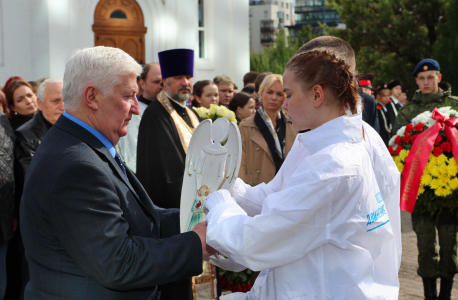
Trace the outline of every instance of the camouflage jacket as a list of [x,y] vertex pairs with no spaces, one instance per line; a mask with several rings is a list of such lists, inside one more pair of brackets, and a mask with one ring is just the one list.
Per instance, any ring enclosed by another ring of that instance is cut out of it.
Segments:
[[410,123],[411,119],[415,117],[421,113],[427,111],[432,111],[436,107],[445,106],[445,100],[447,97],[449,102],[452,107],[458,106],[458,97],[452,96],[451,93],[451,88],[450,84],[444,82],[439,84],[439,93],[422,94],[419,89],[415,93],[411,101],[402,107],[398,114],[396,118],[395,123],[392,129],[392,135],[395,135],[397,131],[400,127],[404,126]]

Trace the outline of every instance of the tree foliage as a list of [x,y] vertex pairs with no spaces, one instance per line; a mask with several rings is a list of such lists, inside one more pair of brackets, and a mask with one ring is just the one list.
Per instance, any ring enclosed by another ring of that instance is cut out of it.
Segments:
[[[412,72],[419,61],[426,58],[434,58],[440,63],[444,81],[448,82],[458,90],[458,74],[455,69],[458,64],[458,40],[455,36],[458,32],[458,0],[429,0],[425,1],[413,0],[328,0],[326,5],[336,10],[346,25],[346,29],[342,30],[321,25],[326,34],[340,37],[347,41],[354,48],[356,55],[357,68],[360,74],[373,73],[377,76],[372,85],[377,85],[383,82],[388,82],[394,79],[399,79],[408,87],[410,97],[417,88]],[[304,26],[299,37],[293,42],[287,43],[283,30],[279,32],[273,46],[267,47],[259,54],[251,53],[251,70],[260,72],[269,71],[280,74],[284,72],[284,67],[300,46],[315,36],[310,26]]]
[[328,5],[339,13],[341,19],[346,25],[346,29],[342,30],[326,27],[326,33],[332,35],[341,37],[351,44],[356,53],[357,67],[360,73],[376,73],[375,83],[386,82],[395,79],[401,79],[412,94],[416,87],[412,73],[416,64],[424,58],[437,58],[434,50],[440,36],[441,27],[446,23],[444,5],[446,1],[457,1],[455,0],[430,0],[426,1],[410,0],[329,0]]
[[458,73],[456,68],[458,67],[458,56],[455,54],[458,53],[458,40],[456,36],[458,32],[458,0],[447,0],[445,3],[445,20],[447,21],[440,24],[439,29],[440,34],[434,49],[434,56],[438,61],[441,67],[441,72],[443,75],[443,80],[450,83],[454,90],[456,95],[458,91]]
[[303,44],[317,36],[318,35],[312,33],[312,26],[303,26],[299,33],[298,37],[294,41],[288,40],[288,41],[284,30],[280,30],[276,35],[276,38],[273,45],[269,47],[264,47],[263,51],[259,53],[252,52],[250,56],[250,67],[251,71],[262,72],[272,72],[275,74],[283,74],[286,65],[291,58]]

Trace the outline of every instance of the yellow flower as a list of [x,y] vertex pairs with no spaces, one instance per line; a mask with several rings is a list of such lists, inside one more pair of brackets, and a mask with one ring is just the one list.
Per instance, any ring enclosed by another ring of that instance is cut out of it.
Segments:
[[208,110],[208,114],[210,118],[214,118],[213,117],[216,113],[218,109],[218,106],[214,105],[215,104],[210,104],[210,109]]
[[436,165],[437,163],[437,157],[431,154],[430,153],[429,159],[429,163],[433,165]]
[[431,172],[433,168],[434,169],[436,167],[435,163],[428,162],[425,169],[428,169],[429,172]]
[[219,117],[223,117],[226,113],[228,113],[229,110],[224,106],[219,106],[216,112],[216,113]]
[[201,108],[195,109],[201,119],[203,119],[203,120],[208,118],[208,109],[204,107],[199,107]]
[[453,176],[457,174],[458,172],[458,167],[455,163],[455,165],[449,164],[448,168],[447,166],[448,172],[449,175],[453,175]]
[[418,192],[418,195],[422,194],[425,190],[424,185],[420,185]]
[[431,174],[436,177],[439,177],[441,173],[440,174],[440,170],[439,167],[435,166],[430,170],[430,172]]
[[431,175],[427,174],[425,175],[423,175],[421,179],[422,184],[427,185],[431,184],[431,183],[433,179]]
[[449,195],[453,192],[450,189],[446,188],[440,188],[435,190],[435,193],[437,196],[444,197]]
[[404,149],[400,151],[399,156],[400,157],[402,161],[406,161],[405,160],[409,153],[409,150]]
[[401,163],[401,159],[400,156],[395,156],[394,159],[395,164]]
[[449,187],[453,190],[457,189],[458,187],[458,178],[454,178],[450,180],[449,183]]
[[399,172],[401,172],[401,174],[404,168],[404,165],[402,163],[398,162],[397,164],[396,162],[396,166],[398,167]]
[[232,112],[228,110],[228,111],[224,116],[223,114],[223,118],[227,119],[228,121],[232,121],[231,120],[233,117]]
[[433,179],[430,184],[430,187],[433,189],[437,189],[441,187],[441,183],[439,179]]
[[448,164],[451,165],[457,166],[457,163],[454,157],[453,157],[448,160]]
[[430,173],[430,172],[427,166],[424,167],[426,168],[424,168],[422,176],[429,175]]
[[442,174],[448,174],[448,169],[447,165],[443,164],[444,165],[440,165],[439,169]]
[[446,163],[448,160],[448,158],[443,154],[442,154],[438,157],[437,158],[437,163],[438,165],[442,165]]

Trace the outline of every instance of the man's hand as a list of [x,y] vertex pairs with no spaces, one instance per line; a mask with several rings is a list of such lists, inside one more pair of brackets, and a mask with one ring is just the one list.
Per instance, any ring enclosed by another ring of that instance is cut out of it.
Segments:
[[206,244],[206,238],[207,222],[202,222],[198,224],[191,230],[198,234],[201,240],[203,255],[203,259],[206,259],[212,255],[216,254],[216,250]]

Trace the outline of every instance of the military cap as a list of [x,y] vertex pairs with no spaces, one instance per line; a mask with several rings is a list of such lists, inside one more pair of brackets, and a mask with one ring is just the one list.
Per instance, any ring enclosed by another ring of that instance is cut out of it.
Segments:
[[372,88],[371,82],[375,77],[375,75],[371,73],[370,73],[362,75],[358,79],[359,87],[370,88]]
[[424,59],[418,63],[414,70],[413,75],[415,78],[418,73],[428,71],[440,71],[440,67],[438,62],[432,59]]
[[403,85],[401,81],[396,79],[397,80],[392,80],[388,85],[388,89],[390,89],[390,90],[399,85],[402,87],[403,87]]
[[378,86],[376,90],[374,92],[374,97],[376,97],[379,92],[383,90],[388,89],[388,85],[384,83],[382,83],[382,84]]

